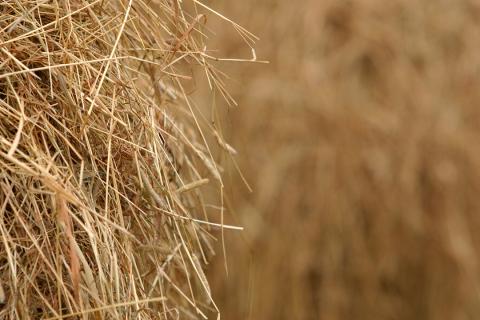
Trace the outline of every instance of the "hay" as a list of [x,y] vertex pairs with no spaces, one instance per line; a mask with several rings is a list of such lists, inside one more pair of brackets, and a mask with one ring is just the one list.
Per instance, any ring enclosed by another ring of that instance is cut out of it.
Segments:
[[[207,182],[221,187],[221,173],[210,152],[198,118],[184,88],[191,76],[184,72],[190,65],[203,67],[212,86],[228,97],[218,72],[207,62],[215,58],[205,52],[206,17],[201,10],[217,15],[196,0],[191,16],[179,1],[47,1],[7,0],[0,3],[0,277],[1,297],[0,319],[50,319],[71,318],[94,319],[172,319],[205,318],[205,310],[215,308],[202,268],[211,254],[209,229],[220,226],[208,222],[208,210],[199,191]],[[241,34],[250,37],[240,26],[234,25]]]

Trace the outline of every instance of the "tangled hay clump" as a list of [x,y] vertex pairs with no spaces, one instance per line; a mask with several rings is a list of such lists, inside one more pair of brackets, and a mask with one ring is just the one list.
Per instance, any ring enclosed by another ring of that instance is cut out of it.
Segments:
[[[96,0],[48,1],[7,0],[0,3],[0,282],[2,294],[0,319],[173,319],[206,318],[206,310],[216,310],[202,268],[212,253],[210,228],[220,226],[208,221],[209,211],[199,187],[205,184],[221,185],[221,171],[207,145],[205,132],[182,83],[192,78],[184,72],[188,67],[202,66],[210,83],[228,97],[218,70],[207,62],[214,60],[206,52],[206,17],[201,11],[221,16],[198,1],[192,1],[192,16],[181,1],[156,0],[152,1]],[[238,25],[233,26],[247,39],[252,36]]]

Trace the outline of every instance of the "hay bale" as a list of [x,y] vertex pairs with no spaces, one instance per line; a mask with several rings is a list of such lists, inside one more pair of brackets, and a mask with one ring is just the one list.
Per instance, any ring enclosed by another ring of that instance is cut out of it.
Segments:
[[45,319],[76,318],[91,319],[180,319],[203,317],[205,308],[215,308],[202,269],[209,255],[209,222],[202,221],[207,212],[198,188],[209,181],[220,181],[220,171],[214,161],[182,84],[189,76],[181,72],[189,65],[202,65],[213,82],[220,82],[215,71],[208,66],[203,52],[205,15],[192,16],[185,12],[178,1],[54,1],[33,1],[7,0],[0,3],[0,271],[1,297],[0,319]]

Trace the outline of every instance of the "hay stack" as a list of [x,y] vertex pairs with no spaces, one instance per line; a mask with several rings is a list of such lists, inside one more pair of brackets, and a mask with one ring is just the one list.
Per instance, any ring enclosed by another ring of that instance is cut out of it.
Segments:
[[0,319],[50,319],[71,318],[98,319],[183,319],[202,317],[206,307],[215,308],[201,267],[211,253],[206,249],[211,238],[207,231],[211,227],[199,188],[209,180],[220,181],[220,173],[209,151],[192,106],[183,89],[182,82],[191,78],[180,71],[189,65],[203,65],[212,83],[219,83],[216,73],[206,62],[203,31],[205,15],[189,16],[177,1],[100,1],[6,1],[0,3],[0,280],[3,293]]

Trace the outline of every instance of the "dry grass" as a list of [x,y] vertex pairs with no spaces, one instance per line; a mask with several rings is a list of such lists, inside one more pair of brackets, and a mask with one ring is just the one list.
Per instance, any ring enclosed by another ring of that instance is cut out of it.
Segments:
[[[233,127],[225,134],[240,153],[239,164],[255,192],[231,192],[237,219],[246,227],[247,244],[242,246],[234,234],[229,242],[229,280],[225,282],[221,263],[211,269],[212,290],[227,319],[479,319],[480,313],[479,284],[480,241],[478,229],[480,225],[480,153],[477,146],[480,135],[480,73],[480,8],[477,1],[418,1],[396,0],[306,1],[294,6],[291,1],[272,1],[230,3],[221,10],[256,31],[261,39],[256,52],[272,61],[269,66],[233,66],[230,73],[243,75],[240,79],[247,88],[232,93],[239,100],[240,108],[231,112]],[[217,46],[238,53],[240,43],[221,35]],[[237,190],[243,179],[232,173],[230,184]]]
[[[212,63],[216,60],[207,48],[206,14],[230,24],[250,42],[254,39],[247,31],[196,1],[186,9],[181,1],[99,1],[4,0],[0,5],[0,289],[0,319],[176,319],[205,318],[206,310],[216,310],[202,268],[212,254],[210,228],[220,228],[209,219],[220,221],[224,211],[216,209],[223,201],[221,172],[206,142],[209,137],[218,136],[217,129],[202,118],[185,89],[193,81],[190,69],[201,67],[211,87],[229,99],[228,93],[224,90],[222,76]],[[215,203],[205,202],[202,191],[208,183],[215,191]]]

